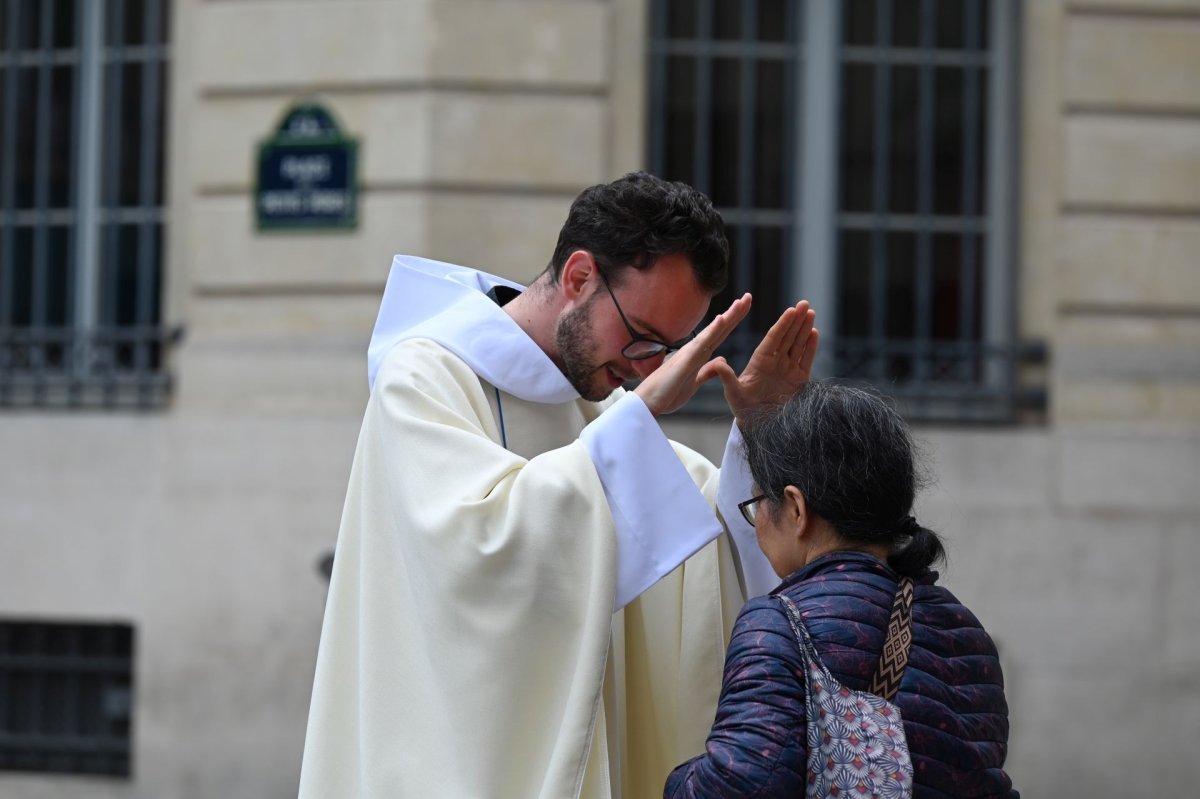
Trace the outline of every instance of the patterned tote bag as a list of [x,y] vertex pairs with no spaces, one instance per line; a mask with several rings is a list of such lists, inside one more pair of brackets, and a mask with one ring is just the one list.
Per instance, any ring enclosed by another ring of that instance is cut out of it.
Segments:
[[806,671],[807,749],[807,797],[818,799],[829,797],[877,797],[888,799],[912,796],[913,770],[899,710],[892,702],[899,689],[912,641],[911,616],[913,581],[903,577],[897,591],[882,657],[869,693],[850,689],[841,684],[822,663],[795,604],[785,595],[777,595],[784,605],[800,650]]

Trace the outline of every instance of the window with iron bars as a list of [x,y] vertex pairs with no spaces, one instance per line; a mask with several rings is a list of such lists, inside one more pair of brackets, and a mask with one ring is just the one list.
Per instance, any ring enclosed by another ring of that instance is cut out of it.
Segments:
[[177,333],[163,326],[164,139],[170,3],[166,0],[0,0],[0,406],[155,406],[165,401],[170,384],[165,369],[165,348]]
[[0,620],[0,770],[129,776],[131,772],[131,748],[135,630],[128,624],[76,623]]
[[690,183],[710,195],[726,221],[732,248],[733,281],[713,309],[723,309],[735,292],[752,291],[756,302],[750,318],[725,346],[735,366],[744,360],[789,300],[804,297],[812,301],[823,336],[817,373],[871,383],[892,395],[911,419],[1007,421],[1017,412],[1015,313],[1015,81],[1019,3],[982,0],[652,0],[651,7],[649,164],[657,175]]

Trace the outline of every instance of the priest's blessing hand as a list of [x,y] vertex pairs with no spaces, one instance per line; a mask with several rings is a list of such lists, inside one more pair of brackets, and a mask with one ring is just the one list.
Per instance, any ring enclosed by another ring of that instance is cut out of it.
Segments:
[[691,398],[700,385],[710,379],[720,376],[719,364],[731,371],[723,358],[709,359],[715,350],[747,315],[751,306],[751,295],[747,293],[734,301],[726,311],[716,317],[686,345],[669,357],[653,372],[642,380],[635,391],[655,416],[673,412]]
[[819,341],[819,332],[814,326],[815,314],[805,299],[786,309],[756,348],[740,377],[723,358],[714,359],[701,369],[698,378],[700,383],[716,375],[722,382],[727,403],[740,425],[751,414],[764,406],[783,402],[808,382]]

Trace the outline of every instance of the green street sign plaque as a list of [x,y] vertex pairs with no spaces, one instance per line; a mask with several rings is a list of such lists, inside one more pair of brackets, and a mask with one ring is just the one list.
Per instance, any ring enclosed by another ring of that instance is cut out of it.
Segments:
[[303,103],[289,108],[273,137],[259,143],[255,200],[258,230],[290,230],[353,229],[357,222],[357,142],[342,135],[330,112],[319,104]]

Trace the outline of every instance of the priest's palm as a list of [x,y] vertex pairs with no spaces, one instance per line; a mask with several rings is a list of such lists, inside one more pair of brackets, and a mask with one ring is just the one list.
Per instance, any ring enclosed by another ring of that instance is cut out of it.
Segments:
[[734,301],[726,311],[716,317],[690,342],[664,361],[661,366],[641,381],[635,390],[655,416],[673,412],[691,398],[702,383],[720,374],[712,369],[716,362],[725,363],[723,358],[709,360],[711,355],[745,317],[750,310],[751,296],[747,293]]
[[717,358],[702,367],[697,378],[701,383],[715,376],[722,382],[727,403],[740,424],[750,414],[763,406],[782,402],[802,387],[809,379],[819,342],[819,332],[814,326],[815,314],[805,299],[786,309],[756,348],[742,374],[738,376],[724,358]]

